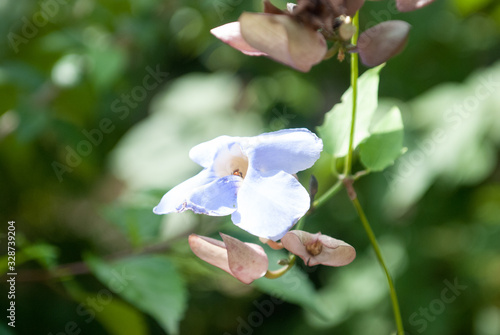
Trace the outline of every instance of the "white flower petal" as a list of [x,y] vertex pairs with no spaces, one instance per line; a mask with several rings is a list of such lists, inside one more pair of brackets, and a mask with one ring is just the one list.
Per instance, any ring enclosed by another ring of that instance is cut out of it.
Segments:
[[191,195],[187,201],[185,207],[198,214],[203,214],[213,216],[224,216],[233,213],[236,209],[237,201],[236,203],[238,189],[243,179],[239,176],[231,175],[215,180],[207,185],[202,186],[196,189]]
[[311,167],[319,157],[323,147],[322,140],[318,138],[315,134],[304,128],[298,128],[296,129],[286,129],[274,132],[266,133],[250,138],[248,142],[242,144],[244,150],[248,156],[250,165],[255,169],[262,172],[277,170],[282,170],[288,173],[293,174]]
[[239,137],[233,137],[225,135],[216,138],[199,144],[192,148],[189,153],[189,157],[196,163],[200,165],[205,168],[209,168],[213,165],[215,158],[222,152],[230,151],[230,147],[240,139]]
[[211,183],[218,178],[208,169],[205,169],[193,177],[176,186],[164,195],[158,205],[152,210],[156,214],[166,214],[176,212],[182,212],[186,210],[187,200],[197,188],[198,188]]
[[254,170],[250,169],[238,193],[238,210],[232,214],[232,220],[236,225],[254,235],[262,237],[268,238],[274,241],[278,240],[306,213],[309,208],[310,202],[309,195],[303,186],[291,175],[282,171],[273,171],[265,174],[261,174]]

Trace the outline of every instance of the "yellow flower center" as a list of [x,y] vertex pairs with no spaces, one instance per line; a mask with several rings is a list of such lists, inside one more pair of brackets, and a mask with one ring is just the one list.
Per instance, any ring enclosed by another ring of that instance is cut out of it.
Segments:
[[248,158],[244,154],[241,149],[238,145],[234,145],[229,149],[219,154],[214,163],[214,169],[216,173],[219,177],[224,177],[230,175],[237,175],[244,179],[248,169]]

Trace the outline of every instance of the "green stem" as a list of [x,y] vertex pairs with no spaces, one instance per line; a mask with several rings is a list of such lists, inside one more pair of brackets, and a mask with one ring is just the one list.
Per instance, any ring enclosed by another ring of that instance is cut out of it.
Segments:
[[[363,225],[366,233],[375,252],[377,258],[386,276],[389,286],[390,293],[397,330],[397,335],[404,335],[404,330],[398,301],[393,281],[385,263],[379,246],[373,231],[360,204],[352,184],[354,180],[351,176],[353,149],[353,144],[354,138],[357,108],[357,85],[359,73],[358,72],[358,53],[351,53],[351,76],[352,98],[352,113],[348,152],[345,159],[344,170],[344,184],[351,200]],[[359,12],[357,12],[353,19],[353,24],[357,29],[351,40],[352,45],[356,45],[359,34]]]
[[351,200],[359,216],[365,230],[368,236],[374,250],[377,258],[379,262],[385,273],[389,286],[390,293],[397,330],[397,335],[404,335],[404,330],[400,310],[396,292],[393,282],[392,278],[388,270],[384,260],[379,246],[374,233],[359,202],[357,197]]
[[296,257],[295,255],[291,254],[289,258],[289,263],[281,268],[273,271],[269,270],[266,272],[265,277],[269,279],[275,279],[281,277],[293,267],[295,263]]
[[342,181],[338,180],[335,184],[318,199],[313,202],[311,209],[315,209],[319,207],[320,207],[334,195],[340,190],[342,185]]
[[[355,128],[355,124],[357,109],[357,92],[358,70],[358,53],[354,52],[351,55],[351,75],[352,99],[352,113],[349,143],[348,151],[347,155],[345,159],[344,170],[344,175],[348,177],[351,173],[352,164],[353,148],[353,144]],[[353,19],[353,25],[355,26],[356,30],[351,40],[352,45],[356,45],[358,39],[359,33],[359,12],[356,13]]]

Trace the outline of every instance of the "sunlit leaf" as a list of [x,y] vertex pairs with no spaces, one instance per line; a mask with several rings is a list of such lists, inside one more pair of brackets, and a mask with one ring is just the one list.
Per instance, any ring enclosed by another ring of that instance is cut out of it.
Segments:
[[391,212],[399,215],[417,202],[434,182],[439,178],[451,186],[476,184],[482,180],[494,169],[496,159],[494,140],[498,131],[500,103],[497,92],[500,80],[500,64],[475,74],[463,84],[443,84],[420,96],[408,104],[412,117],[412,124],[418,127],[418,136],[408,144],[409,151],[397,161],[395,168],[383,173],[391,190],[387,198]]
[[359,145],[360,153],[360,159],[365,166],[372,171],[381,171],[394,163],[395,159],[401,155],[403,139],[403,125],[399,108],[393,107],[374,127],[372,130],[372,134],[363,142]]
[[494,0],[454,0],[452,1],[454,5],[462,15],[466,16],[479,10],[482,8],[484,8]]
[[[352,114],[352,86],[342,95],[341,102],[335,105],[325,116],[324,124],[317,128],[320,135],[324,143],[324,150],[338,158],[347,155]],[[358,100],[354,139],[353,144],[354,148],[366,138],[370,135],[369,128],[373,114],[377,108],[378,100],[379,71],[384,67],[382,65],[367,71],[358,79]]]

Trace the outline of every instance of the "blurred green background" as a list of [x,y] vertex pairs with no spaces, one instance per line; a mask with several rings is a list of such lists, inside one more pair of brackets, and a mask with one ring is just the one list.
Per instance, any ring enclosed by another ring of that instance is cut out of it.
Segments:
[[[343,190],[310,218],[305,229],[332,235],[355,246],[358,256],[350,266],[337,268],[299,266],[279,281],[260,279],[249,287],[195,258],[187,246],[187,235],[192,232],[216,237],[219,230],[249,242],[255,239],[231,224],[229,218],[202,217],[187,213],[158,217],[150,211],[168,189],[200,170],[187,156],[191,146],[222,134],[243,136],[292,127],[316,128],[349,85],[349,62],[326,61],[304,75],[263,57],[247,57],[211,36],[209,29],[236,20],[242,11],[261,11],[261,1],[225,0],[186,1],[164,0],[123,1],[113,0],[0,0],[0,96],[0,254],[7,254],[7,221],[16,221],[16,328],[7,326],[8,289],[7,276],[2,276],[0,300],[5,314],[0,323],[0,334],[276,334],[391,334],[394,326],[387,285],[354,210]],[[380,91],[381,103],[398,104],[404,116],[406,152],[391,169],[359,180],[357,190],[394,276],[407,334],[500,335],[500,5],[494,0],[440,0],[414,13],[395,13],[392,1],[367,2],[361,12],[361,28],[389,19],[405,20],[412,24],[409,43],[401,54],[388,62],[381,74]],[[321,193],[331,185],[330,158],[325,153],[313,169],[298,176],[306,184],[311,171],[318,177]],[[0,263],[3,274],[7,272],[7,256]],[[274,293],[287,302],[270,299]],[[284,8],[285,1],[273,2]]]

